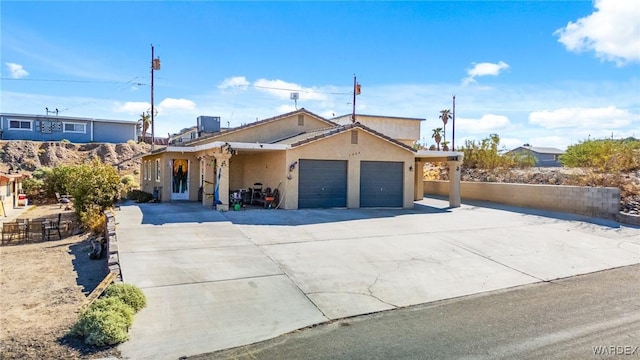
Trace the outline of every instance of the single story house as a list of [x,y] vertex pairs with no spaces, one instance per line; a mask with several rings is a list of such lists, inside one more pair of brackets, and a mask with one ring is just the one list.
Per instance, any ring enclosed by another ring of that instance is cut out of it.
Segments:
[[[420,119],[390,118],[380,123],[395,122],[395,126],[388,126],[386,134],[357,121],[338,124],[302,108],[295,111],[215,133],[153,151],[141,159],[141,190],[154,194],[159,201],[199,201],[206,206],[214,206],[221,211],[229,209],[232,194],[258,188],[278,190],[280,200],[274,206],[285,209],[316,208],[345,208],[378,207],[413,208],[414,200],[423,199],[423,178],[422,167],[426,161],[448,161],[453,172],[453,182],[459,190],[459,170],[463,153],[447,152],[419,152],[409,145],[420,137]],[[452,206],[459,206],[459,194],[453,186],[452,191]]]
[[535,166],[542,167],[558,167],[563,165],[559,161],[559,156],[565,153],[564,151],[556,148],[550,147],[535,147],[528,144],[524,144],[524,145],[516,148],[510,151],[510,153],[529,154],[534,155],[536,162]]
[[129,140],[137,140],[137,121],[99,119],[63,116],[0,113],[0,139],[5,140],[59,141],[66,140],[75,143],[103,142],[108,143],[124,143]]
[[9,172],[11,173],[6,173],[0,174],[0,216],[4,216],[4,210],[14,207],[18,205],[18,196],[22,191],[22,180],[28,177],[28,174],[15,173]]

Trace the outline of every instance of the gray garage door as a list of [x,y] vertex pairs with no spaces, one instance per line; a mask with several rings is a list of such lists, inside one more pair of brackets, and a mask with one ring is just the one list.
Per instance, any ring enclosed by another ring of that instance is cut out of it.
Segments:
[[360,167],[360,207],[403,207],[403,184],[404,180],[403,175],[404,164],[399,162],[362,161]]
[[321,208],[346,207],[347,187],[347,162],[334,160],[300,160],[299,165],[299,189],[298,208]]

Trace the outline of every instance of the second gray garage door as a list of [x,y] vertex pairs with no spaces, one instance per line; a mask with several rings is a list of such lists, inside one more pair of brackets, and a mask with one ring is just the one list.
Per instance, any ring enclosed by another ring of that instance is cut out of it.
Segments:
[[403,207],[403,185],[404,181],[403,172],[404,166],[403,162],[362,161],[360,167],[360,207]]
[[305,160],[301,159],[299,163],[299,178],[298,201],[298,208],[321,208],[346,207],[347,191],[347,161],[329,160]]

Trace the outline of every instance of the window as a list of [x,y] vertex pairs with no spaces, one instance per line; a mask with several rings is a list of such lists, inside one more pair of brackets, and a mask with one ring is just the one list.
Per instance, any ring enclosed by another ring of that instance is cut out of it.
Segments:
[[155,163],[156,181],[159,182],[160,180],[160,160],[156,158]]
[[9,120],[9,129],[20,130],[32,130],[32,121],[28,120]]
[[86,124],[82,123],[73,123],[65,122],[63,127],[64,131],[64,132],[75,133],[85,133],[86,131]]

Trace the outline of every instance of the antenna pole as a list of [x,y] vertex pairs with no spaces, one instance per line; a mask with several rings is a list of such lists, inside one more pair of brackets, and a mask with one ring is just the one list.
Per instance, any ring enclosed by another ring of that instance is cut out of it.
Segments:
[[356,89],[357,85],[356,80],[356,76],[354,73],[354,77],[353,94],[353,106],[352,115],[351,117],[352,123],[355,123],[355,119],[356,101]]
[[455,95],[453,95],[453,107],[452,126],[452,151],[455,151]]
[[154,149],[155,142],[154,121],[154,62],[154,47],[152,43],[151,45],[151,115],[150,113],[151,119],[151,131],[152,135],[151,150],[152,152]]

